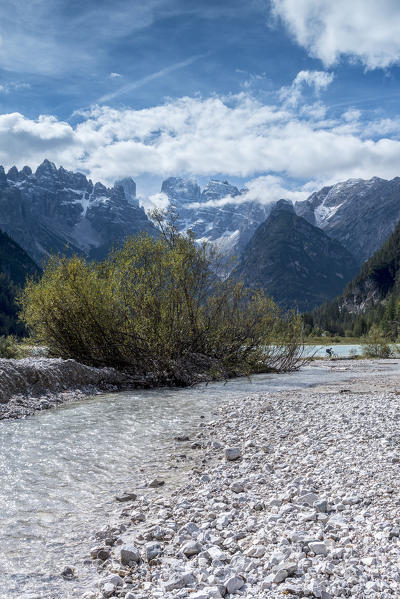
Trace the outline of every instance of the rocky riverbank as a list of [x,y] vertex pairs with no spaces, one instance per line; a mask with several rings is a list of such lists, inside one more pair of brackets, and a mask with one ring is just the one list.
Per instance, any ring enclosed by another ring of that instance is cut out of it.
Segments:
[[214,421],[203,424],[191,439],[177,435],[174,467],[180,465],[183,455],[192,456],[193,468],[183,475],[180,489],[154,485],[137,497],[126,497],[120,525],[100,531],[92,555],[100,576],[97,586],[83,595],[87,599],[124,597],[128,599],[207,599],[240,596],[257,599],[293,597],[340,598],[392,598],[400,596],[400,510],[399,487],[400,450],[400,376],[395,373],[389,378],[380,372],[380,361],[342,362],[341,368],[374,370],[374,376],[316,389],[265,394],[250,397],[239,404],[230,400],[216,410],[218,414]]
[[150,382],[135,380],[131,377],[112,368],[94,368],[79,363],[71,359],[67,360],[47,358],[26,358],[24,359],[0,359],[0,420],[11,418],[21,418],[32,414],[40,410],[47,409],[69,401],[82,399],[86,396],[106,391],[115,391],[131,387],[142,387],[151,386]]

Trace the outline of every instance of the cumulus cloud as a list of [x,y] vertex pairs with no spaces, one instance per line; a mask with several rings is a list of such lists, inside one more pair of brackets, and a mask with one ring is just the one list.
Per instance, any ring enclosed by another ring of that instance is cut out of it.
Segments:
[[369,69],[388,67],[400,61],[400,3],[396,0],[350,0],[276,0],[272,0],[273,13],[281,20],[297,43],[306,48],[312,56],[321,59],[325,66],[332,66],[344,56],[360,61]]
[[318,96],[322,90],[326,89],[332,82],[334,78],[333,73],[322,71],[317,71],[303,70],[298,73],[290,86],[282,87],[280,91],[280,99],[291,105],[295,105],[299,103],[302,97],[304,87],[310,87]]
[[307,182],[326,183],[354,177],[368,178],[375,175],[390,179],[399,174],[400,155],[399,122],[395,119],[376,120],[366,122],[359,111],[346,111],[340,118],[328,119],[324,107],[289,106],[285,103],[266,104],[243,92],[239,95],[227,97],[185,97],[145,109],[114,109],[106,106],[94,107],[80,115],[80,121],[75,126],[46,115],[34,120],[17,113],[0,115],[0,163],[7,167],[29,164],[33,167],[47,157],[69,169],[84,171],[94,179],[110,183],[123,176],[154,176],[160,178],[173,175],[230,176],[256,179],[248,187],[249,198],[258,194],[264,198],[287,197],[297,199],[296,193],[305,191],[302,186]]
[[[207,207],[222,207],[230,203],[239,204],[246,202],[257,202],[265,205],[275,202],[280,199],[288,199],[294,202],[305,200],[310,194],[310,187],[308,185],[299,189],[290,189],[281,177],[270,175],[264,175],[248,181],[240,196],[233,197],[229,195],[219,199],[198,203],[190,202],[190,208]],[[156,204],[159,199],[167,199],[166,194],[157,194],[153,197]],[[165,196],[165,198],[159,198],[159,196]]]
[[146,198],[142,198],[141,204],[147,209],[152,209],[156,207],[160,209],[164,209],[168,208],[169,204],[169,199],[166,193],[161,192],[159,193],[153,194]]

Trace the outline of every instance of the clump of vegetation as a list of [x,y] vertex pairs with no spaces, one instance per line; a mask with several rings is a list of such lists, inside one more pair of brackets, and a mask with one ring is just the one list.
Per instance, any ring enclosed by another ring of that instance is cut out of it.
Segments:
[[12,359],[13,358],[19,358],[20,354],[18,341],[16,337],[11,335],[7,336],[3,335],[0,338],[0,358]]
[[47,346],[52,354],[97,366],[113,366],[141,376],[152,373],[155,384],[187,385],[199,380],[199,375],[216,378],[269,371],[294,370],[302,364],[302,320],[297,314],[283,314],[275,303],[261,292],[247,289],[241,283],[219,278],[219,269],[225,269],[225,262],[207,244],[197,245],[191,235],[184,236],[178,233],[173,221],[167,221],[162,213],[155,213],[154,217],[161,231],[158,239],[143,235],[129,239],[122,249],[114,252],[102,263],[86,263],[81,257],[54,257],[48,264],[41,279],[29,281],[21,297],[21,317],[38,342]]
[[389,358],[393,356],[394,352],[393,348],[386,337],[382,335],[382,331],[377,325],[372,325],[368,335],[366,338],[366,343],[363,348],[363,352],[366,357],[373,358]]

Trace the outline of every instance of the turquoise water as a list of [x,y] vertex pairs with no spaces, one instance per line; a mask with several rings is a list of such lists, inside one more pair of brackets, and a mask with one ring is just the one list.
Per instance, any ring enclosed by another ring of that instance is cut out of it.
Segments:
[[312,352],[315,351],[315,357],[327,357],[326,350],[329,346],[338,357],[350,357],[353,355],[362,355],[363,351],[363,345],[346,345],[332,344],[334,345],[326,346],[307,346],[307,350]]

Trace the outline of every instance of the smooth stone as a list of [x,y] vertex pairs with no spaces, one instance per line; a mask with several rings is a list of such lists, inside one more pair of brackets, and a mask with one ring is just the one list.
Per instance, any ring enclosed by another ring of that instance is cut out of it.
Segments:
[[237,494],[240,493],[244,492],[244,487],[242,483],[238,482],[233,482],[230,487],[233,492]]
[[157,488],[163,486],[165,483],[165,481],[158,479],[153,479],[153,480],[149,482],[147,486],[151,488]]
[[119,502],[123,502],[134,501],[137,499],[137,495],[134,493],[124,493],[123,495],[119,496],[115,496],[115,500]]
[[242,454],[240,448],[236,447],[228,447],[226,448],[225,449],[225,457],[227,461],[235,461],[242,457]]
[[284,581],[289,575],[288,571],[284,569],[279,569],[276,573],[273,579],[274,584],[278,584]]
[[123,585],[124,581],[122,577],[121,577],[117,574],[111,574],[104,579],[104,584],[105,584],[109,583],[114,585],[115,587]]
[[102,596],[107,599],[111,597],[114,593],[115,589],[116,588],[114,584],[110,583],[106,583],[102,588]]
[[183,545],[181,549],[182,553],[187,557],[191,557],[195,555],[200,553],[202,551],[202,547],[200,543],[193,541],[189,541]]
[[244,579],[240,576],[236,576],[236,575],[225,581],[224,585],[225,583],[226,590],[228,594],[232,594],[239,590],[243,587],[244,583]]

